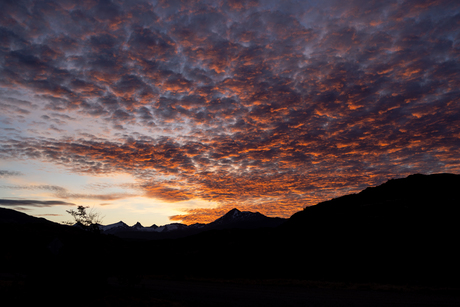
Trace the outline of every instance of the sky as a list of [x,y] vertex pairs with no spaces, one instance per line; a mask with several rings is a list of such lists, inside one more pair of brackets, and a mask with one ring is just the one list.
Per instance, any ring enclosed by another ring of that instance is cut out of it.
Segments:
[[415,173],[460,173],[460,1],[378,1],[362,0],[340,1],[200,1],[94,0],[71,1],[5,0],[0,2],[0,206],[58,222],[71,220],[67,211],[82,204],[100,213],[105,225],[122,220],[129,225],[139,222],[145,226],[181,222],[187,224],[211,222],[233,208],[287,218],[310,205]]

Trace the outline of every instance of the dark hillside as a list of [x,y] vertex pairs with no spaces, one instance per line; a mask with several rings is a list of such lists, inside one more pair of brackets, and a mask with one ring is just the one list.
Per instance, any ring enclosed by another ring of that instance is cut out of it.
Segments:
[[[39,301],[58,305],[62,304],[64,298],[75,297],[73,301],[78,302],[105,285],[107,276],[121,273],[121,268],[113,265],[112,261],[119,262],[125,250],[125,243],[116,237],[99,235],[87,232],[76,227],[65,226],[8,209],[0,208],[0,240],[1,244],[0,263],[0,294],[4,299],[8,298],[15,306],[17,301],[26,304]],[[7,303],[3,306],[14,306]],[[77,306],[67,302],[69,306]]]
[[399,216],[411,216],[432,215],[448,217],[448,213],[456,213],[460,212],[460,207],[454,204],[460,199],[459,187],[460,189],[460,175],[450,174],[443,174],[425,175],[417,174],[399,179],[392,179],[381,185],[376,187],[369,187],[357,194],[351,194],[320,203],[315,206],[305,208],[304,210],[293,215],[287,224],[293,225],[297,223],[302,224],[302,219],[309,219],[305,217],[313,211],[319,211],[335,215],[369,217],[387,217],[393,219]]
[[294,215],[279,228],[239,229],[213,230],[177,240],[149,242],[144,245],[145,253],[154,264],[158,262],[168,264],[163,267],[148,265],[143,269],[165,274],[231,277],[290,278],[316,280],[351,281],[349,282],[446,285],[459,284],[457,277],[460,272],[458,262],[460,255],[456,246],[459,239],[459,229],[458,225],[460,197],[457,191],[460,184],[460,176],[449,174],[415,175],[401,179],[391,180],[380,186],[366,189],[358,194],[348,195],[310,207]]
[[[413,175],[406,178],[391,180],[377,187],[368,188],[357,194],[347,195],[309,207],[293,215],[281,228],[280,238],[290,238],[285,244],[285,249],[290,249],[292,254],[303,255],[305,261],[310,261],[315,268],[311,271],[303,264],[303,269],[319,276],[332,276],[342,279],[357,279],[373,281],[398,282],[445,283],[458,283],[456,277],[459,272],[458,260],[460,255],[456,247],[460,234],[458,224],[460,201],[460,176],[451,174],[437,174],[433,175]],[[308,252],[302,251],[301,241]]]
[[0,208],[0,224],[18,224],[39,223],[53,223],[43,218],[38,218],[28,215],[24,213],[13,210],[12,209]]

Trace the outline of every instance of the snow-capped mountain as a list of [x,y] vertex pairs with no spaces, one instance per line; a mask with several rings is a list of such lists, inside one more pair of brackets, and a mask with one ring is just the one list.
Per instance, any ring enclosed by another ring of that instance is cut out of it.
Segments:
[[122,221],[119,221],[119,222],[107,225],[98,225],[101,232],[106,233],[115,233],[126,230],[131,229],[127,224]]
[[151,239],[156,238],[172,237],[185,236],[198,233],[204,231],[214,229],[237,228],[248,228],[271,227],[275,227],[283,223],[285,219],[279,218],[273,218],[267,217],[262,214],[257,212],[241,211],[235,208],[231,210],[223,216],[208,224],[197,223],[188,226],[181,223],[173,223],[160,226],[154,225],[147,227],[138,222],[132,226],[129,226],[125,223],[121,221],[117,223],[106,225],[99,225],[101,232],[107,234],[113,234],[121,237],[130,238],[147,238]]
[[268,217],[258,212],[242,211],[235,208],[226,213],[225,215],[206,225],[206,228],[213,229],[238,228],[251,229],[255,228],[270,227],[274,227],[278,226],[286,220],[282,218],[274,218]]
[[270,219],[269,218],[260,213],[256,212],[257,213],[247,211],[243,211],[243,212],[235,208],[234,208],[227,213],[210,224],[211,225],[222,225],[230,223],[237,223],[253,221],[257,221],[266,219]]
[[184,224],[178,223],[170,223],[172,224],[167,224],[159,227],[154,230],[157,232],[167,232],[171,231],[178,230],[186,229],[188,226]]
[[137,223],[130,228],[134,229],[139,230],[146,228],[139,222],[138,221]]
[[170,231],[183,229],[187,227],[187,225],[179,223],[173,223],[164,225],[159,227],[155,224],[149,227],[145,227],[139,222],[138,222],[132,226],[129,226],[121,221],[116,223],[107,225],[99,225],[100,230],[104,233],[111,234],[115,234],[121,232],[133,231],[150,232],[166,232]]

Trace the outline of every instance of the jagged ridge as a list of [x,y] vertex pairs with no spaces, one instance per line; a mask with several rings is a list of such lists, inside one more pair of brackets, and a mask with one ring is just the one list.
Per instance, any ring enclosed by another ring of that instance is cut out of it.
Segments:
[[240,211],[235,207],[223,216],[208,224],[193,224],[188,226],[181,223],[172,223],[161,226],[153,225],[150,227],[144,227],[139,222],[132,226],[129,226],[121,221],[117,223],[104,226],[100,225],[101,232],[108,234],[113,234],[125,238],[133,238],[156,239],[168,237],[179,237],[186,236],[208,230],[217,229],[235,228],[246,229],[266,227],[276,227],[286,220],[282,218],[274,218],[268,217],[258,212]]

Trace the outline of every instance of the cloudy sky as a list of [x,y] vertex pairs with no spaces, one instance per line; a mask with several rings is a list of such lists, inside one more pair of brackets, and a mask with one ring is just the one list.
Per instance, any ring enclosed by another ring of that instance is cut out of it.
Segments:
[[460,1],[373,1],[365,0],[343,1],[184,1],[110,0],[58,1],[15,0],[0,2],[0,206],[18,210],[55,221],[65,221],[70,217],[65,211],[80,205],[93,207],[103,215],[105,224],[122,220],[129,224],[139,221],[146,226],[176,222],[210,222],[232,208],[261,212],[265,215],[287,217],[309,205],[414,173],[460,172]]

